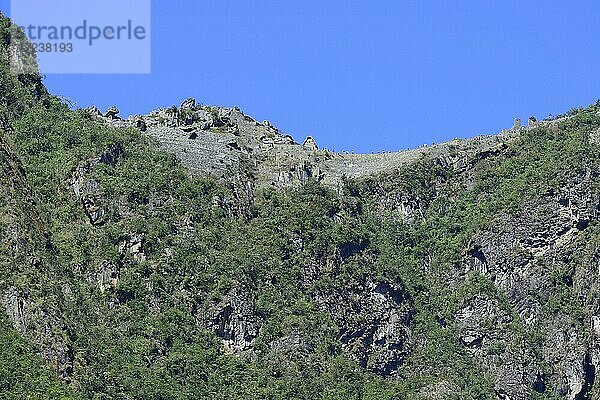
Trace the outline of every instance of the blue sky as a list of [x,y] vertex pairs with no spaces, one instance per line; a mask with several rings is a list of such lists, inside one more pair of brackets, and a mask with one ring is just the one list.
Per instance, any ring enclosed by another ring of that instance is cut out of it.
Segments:
[[[152,2],[152,73],[147,75],[49,75],[44,82],[53,93],[67,97],[82,108],[94,103],[102,109],[116,103],[124,114],[146,113],[158,107],[178,104],[187,97],[194,97],[203,103],[228,106],[236,105],[257,119],[267,119],[300,141],[307,135],[314,135],[321,146],[336,150],[371,151],[394,150],[484,133],[494,133],[511,126],[514,117],[525,119],[532,114],[541,118],[595,102],[600,96],[598,29],[600,20],[600,3],[585,0],[574,2],[544,1],[417,1],[381,0],[376,2],[345,0],[227,1],[164,0]],[[8,0],[0,0],[0,9],[6,10]]]

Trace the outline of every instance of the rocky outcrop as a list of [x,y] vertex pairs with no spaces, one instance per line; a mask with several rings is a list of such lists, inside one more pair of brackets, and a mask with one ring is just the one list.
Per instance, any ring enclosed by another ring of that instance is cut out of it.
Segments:
[[68,379],[73,370],[74,356],[68,327],[61,319],[60,312],[45,304],[40,304],[30,297],[27,291],[20,291],[12,286],[4,290],[0,290],[0,304],[8,316],[14,328],[24,336],[32,339],[39,349],[41,354],[58,373],[63,379]]
[[[505,213],[498,215],[493,223],[476,235],[465,257],[462,274],[478,273],[493,282],[500,292],[506,294],[509,307],[515,311],[514,317],[502,310],[496,302],[478,298],[457,313],[456,318],[461,331],[461,341],[467,351],[483,361],[496,377],[496,390],[499,398],[527,399],[529,390],[545,394],[549,381],[557,386],[554,390],[566,399],[584,399],[593,388],[598,358],[584,331],[594,326],[594,315],[581,315],[583,326],[572,317],[550,309],[548,304],[566,293],[578,293],[582,304],[597,302],[591,297],[595,290],[587,279],[596,267],[583,263],[573,269],[571,259],[584,246],[582,238],[590,223],[598,219],[599,199],[592,188],[593,174],[589,169],[558,190],[550,190],[524,205],[519,213],[513,215]],[[541,354],[533,355],[531,344],[515,341],[509,328],[515,319],[529,330],[542,332],[545,342]],[[502,344],[508,348],[499,359],[490,346],[498,347]]]
[[127,255],[131,255],[134,261],[139,263],[146,260],[146,255],[143,248],[144,238],[143,234],[135,233],[128,235],[124,238],[119,246],[119,252],[122,258]]
[[240,288],[235,288],[229,294],[223,297],[220,302],[203,308],[196,313],[197,318],[201,324],[213,332],[222,340],[223,346],[226,351],[234,353],[242,353],[252,350],[254,339],[258,336],[260,324],[260,321],[255,311],[252,299],[249,293]]
[[98,157],[83,163],[75,170],[71,179],[70,184],[75,194],[81,203],[84,212],[90,224],[95,226],[102,225],[105,220],[106,214],[106,210],[102,200],[102,194],[100,184],[94,179],[90,177],[92,171],[97,165],[102,164],[113,166],[123,157],[123,150],[118,144],[109,148]]
[[108,261],[104,261],[91,277],[90,282],[97,285],[98,289],[103,293],[108,290],[116,288],[119,280],[121,267],[114,263]]
[[23,75],[38,75],[38,64],[35,50],[29,40],[24,34],[18,26],[11,24],[8,31],[9,33],[7,40],[5,51],[3,51],[8,57],[10,72],[16,76]]
[[112,106],[107,109],[108,110],[104,113],[104,117],[110,120],[117,120],[121,118],[117,115],[121,112],[119,110],[116,106]]
[[401,286],[385,283],[378,283],[368,280],[361,283],[357,283],[340,292],[317,294],[316,300],[331,317],[339,328],[339,339],[345,352],[358,362],[361,366],[378,374],[387,376],[393,374],[401,365],[410,352],[411,340],[411,332],[410,327],[412,316],[410,302]]

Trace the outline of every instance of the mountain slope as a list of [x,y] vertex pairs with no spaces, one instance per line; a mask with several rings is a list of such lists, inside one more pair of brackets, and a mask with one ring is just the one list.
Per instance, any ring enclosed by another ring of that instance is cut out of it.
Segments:
[[529,398],[588,399],[599,397],[595,376],[600,360],[600,318],[597,292],[600,197],[598,192],[600,103],[525,129],[396,154],[342,155],[297,144],[267,123],[258,123],[238,110],[186,104],[147,116],[120,120],[114,110],[102,117],[96,110],[71,110],[44,90],[39,76],[13,76],[8,69],[8,19],[0,18],[0,74],[0,159],[2,166],[0,201],[0,300],[3,310],[0,339],[15,346],[0,347],[1,373],[19,378],[0,383],[6,397],[20,398],[28,386],[34,398],[133,399],[263,398],[268,399],[525,399]]

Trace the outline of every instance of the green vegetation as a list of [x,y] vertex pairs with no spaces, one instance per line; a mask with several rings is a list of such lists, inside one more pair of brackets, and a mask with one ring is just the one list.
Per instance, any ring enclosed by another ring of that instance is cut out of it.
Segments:
[[5,315],[0,315],[0,346],[1,350],[0,365],[0,398],[8,400],[34,399],[63,400],[70,400],[75,398],[50,369],[49,367],[45,366],[41,358],[36,353],[35,349],[11,327]]

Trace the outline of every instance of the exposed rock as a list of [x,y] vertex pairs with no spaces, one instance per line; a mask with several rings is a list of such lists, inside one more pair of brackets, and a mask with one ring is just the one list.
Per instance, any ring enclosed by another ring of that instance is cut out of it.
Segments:
[[598,128],[589,133],[589,135],[588,142],[593,145],[599,145],[600,143],[600,128]]
[[7,52],[10,70],[9,68],[9,72],[15,75],[38,75],[38,64],[36,54],[36,52],[28,39],[17,25],[10,25],[9,27],[7,40],[8,44]]
[[461,341],[465,346],[473,348],[474,347],[479,347],[482,343],[484,336],[478,332],[473,330],[466,330],[461,336]]
[[303,338],[301,333],[295,331],[287,335],[276,339],[269,343],[269,349],[272,354],[289,357],[293,359],[298,358],[299,355],[303,354],[307,354],[314,349],[304,343]]
[[122,242],[119,247],[119,252],[123,257],[127,254],[131,254],[136,262],[142,262],[146,260],[146,255],[143,249],[143,245],[144,235],[135,233],[130,235],[124,240]]
[[25,301],[24,296],[15,289],[10,289],[5,292],[1,299],[1,302],[4,309],[9,318],[12,322],[15,329],[22,333],[26,333],[28,324],[27,318]]
[[198,312],[197,317],[201,323],[216,334],[223,342],[224,350],[234,353],[239,353],[248,351],[252,349],[252,345],[259,332],[260,322],[254,310],[253,302],[249,294],[241,289],[234,289],[217,304],[211,306],[207,309]]
[[98,117],[102,116],[102,114],[100,110],[94,105],[93,105],[89,107],[84,110],[89,114],[94,117]]
[[341,293],[319,294],[316,299],[322,305],[324,310],[330,312],[332,318],[340,328],[339,338],[345,351],[363,367],[381,375],[391,375],[398,369],[410,351],[411,335],[410,326],[412,315],[409,301],[406,297],[402,288],[390,284],[367,281],[361,284],[353,285]]
[[115,145],[110,147],[101,155],[99,159],[99,163],[108,165],[112,167],[116,166],[117,162],[123,158],[124,154],[123,148],[119,145]]
[[285,170],[280,171],[278,176],[277,183],[280,187],[284,187],[289,186],[294,183],[305,184],[309,179],[314,178],[319,182],[323,177],[322,173],[318,167],[314,166],[307,162],[305,162],[298,165],[291,165],[287,171]]
[[[594,168],[583,164],[579,175],[529,200],[516,210],[498,211],[491,221],[475,230],[454,264],[445,271],[449,288],[464,288],[473,278],[490,285],[461,300],[451,315],[438,315],[438,321],[444,329],[456,333],[455,344],[489,376],[490,389],[500,399],[525,400],[530,392],[545,394],[552,391],[567,399],[585,399],[592,393],[596,370],[600,359],[598,309],[594,299],[595,285],[589,278],[600,265],[600,254],[596,255],[598,263],[568,261],[584,244],[585,236],[598,221],[599,200],[592,183],[598,178]],[[268,122],[258,123],[237,109],[199,106],[190,104],[140,117],[162,148],[176,154],[193,174],[215,177],[234,194],[214,195],[213,202],[231,216],[250,215],[255,188],[265,187],[287,188],[316,179],[344,194],[344,180],[386,173],[370,182],[372,213],[390,216],[394,222],[401,221],[411,228],[426,220],[434,203],[440,216],[445,214],[447,205],[457,193],[474,187],[478,170],[511,155],[513,139],[530,128],[550,126],[547,122],[528,121],[528,128],[522,128],[517,120],[513,131],[392,153],[361,155],[332,153],[318,148],[312,138],[299,145]],[[331,318],[339,329],[338,339],[344,352],[366,369],[383,376],[395,375],[415,346],[411,328],[413,321],[411,301],[399,283],[383,283],[372,278],[356,282],[348,281],[336,290],[319,289],[313,299]],[[197,311],[198,321],[222,339],[224,348],[232,353],[257,355],[252,352],[262,322],[255,312],[251,294],[236,288],[221,300]],[[323,266],[318,259],[308,261],[301,284],[308,286],[318,280],[324,269],[334,270],[349,260],[353,261],[365,251],[365,243],[351,242],[334,245]],[[430,184],[422,190],[390,183],[398,169],[424,159],[429,160],[437,171]],[[570,297],[592,311],[579,317],[592,330],[590,336],[577,320],[545,310],[558,292],[566,287]],[[300,330],[291,330],[269,343],[259,343],[274,354],[289,356],[310,351]],[[426,387],[430,392],[422,397],[441,398],[461,392],[452,381]],[[126,239],[123,252],[138,261],[144,259],[143,239]],[[105,266],[99,279],[103,288],[112,287],[119,274],[112,266]],[[534,329],[545,343],[536,352],[523,333]],[[76,192],[93,194],[98,191],[97,184],[84,178]],[[301,234],[290,239],[294,250],[301,252],[307,249]],[[426,273],[435,267],[435,255],[425,255],[421,261]],[[182,216],[178,232],[194,232],[194,223]],[[335,214],[331,219],[341,226],[345,218]],[[116,164],[120,156],[107,156],[107,163]],[[90,202],[90,207],[106,210],[101,204]],[[103,216],[94,216],[89,208],[90,219],[102,220]]]
[[584,359],[575,360],[570,364],[564,372],[565,374],[565,383],[562,389],[563,394],[566,392],[566,398],[570,400],[580,400],[589,399],[589,395],[594,385],[596,370],[594,366],[591,362],[588,353],[582,358]]
[[196,100],[193,98],[189,98],[182,102],[181,106],[180,104],[180,109],[185,110],[191,110],[196,108]]
[[75,170],[71,179],[70,184],[81,203],[84,211],[91,225],[100,225],[104,222],[105,212],[101,204],[101,191],[99,183],[94,179],[89,177],[94,168],[101,163],[114,167],[120,159],[124,156],[123,150],[120,146],[116,145],[109,148],[97,158],[83,163]]
[[[481,159],[494,156],[505,150],[505,142],[509,141],[519,132],[511,131],[495,136],[481,136],[466,140],[456,141],[410,150],[377,154],[338,154],[319,149],[314,138],[308,136],[303,145],[296,144],[291,136],[282,134],[280,130],[268,121],[258,123],[235,107],[231,108],[198,105],[193,99],[187,99],[179,108],[175,106],[157,110],[145,116],[126,120],[106,118],[107,123],[117,126],[134,126],[156,138],[163,149],[175,153],[192,172],[223,179],[242,171],[245,178],[253,180],[253,186],[257,188],[275,186],[281,188],[305,183],[307,175],[318,176],[323,183],[334,188],[339,188],[345,178],[360,178],[400,168],[425,156],[429,156],[457,170],[469,169]],[[405,214],[412,219],[413,205],[406,204]]]
[[90,224],[95,225],[101,225],[104,221],[103,217],[105,216],[105,212],[97,203],[98,200],[91,195],[87,195],[81,199],[83,208],[85,213],[89,220]]
[[112,289],[116,288],[119,280],[120,274],[120,270],[119,266],[113,263],[106,261],[104,261],[99,268],[96,273],[94,279],[100,291],[104,292],[112,288]]
[[270,121],[266,120],[262,124],[269,132],[278,134],[279,133],[279,129],[273,125],[272,124]]
[[463,344],[471,351],[478,351],[481,347],[492,343],[496,344],[508,341],[509,336],[508,327],[512,319],[506,312],[501,309],[497,301],[483,296],[477,296],[469,301],[464,307],[460,309],[456,315],[456,325],[461,330],[460,339]]
[[69,330],[66,325],[61,319],[58,312],[46,304],[39,304],[29,297],[27,291],[20,291],[12,287],[0,293],[0,303],[13,325],[21,334],[32,339],[39,349],[41,354],[58,373],[63,378],[67,379],[72,374],[74,356],[69,337]]
[[104,115],[104,117],[110,120],[117,120],[121,118],[117,115],[121,112],[119,110],[116,106],[112,106],[108,108]]

